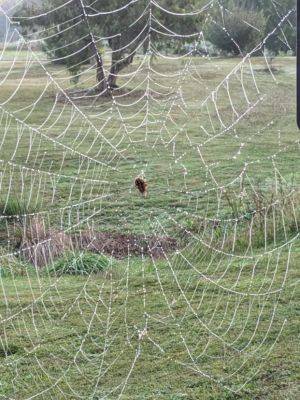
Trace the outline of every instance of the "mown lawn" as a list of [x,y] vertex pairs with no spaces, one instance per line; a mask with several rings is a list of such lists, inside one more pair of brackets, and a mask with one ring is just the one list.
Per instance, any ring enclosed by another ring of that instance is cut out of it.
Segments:
[[[206,280],[194,271],[176,265],[174,261],[173,272],[162,262],[157,262],[157,272],[150,261],[132,260],[129,265],[123,264],[106,276],[48,278],[20,277],[13,279],[2,279],[7,303],[1,306],[2,327],[1,376],[1,397],[24,399],[36,394],[38,398],[87,398],[102,399],[106,395],[112,399],[117,398],[138,352],[138,357],[125,387],[123,398],[130,399],[232,399],[237,398],[294,399],[298,397],[298,349],[297,298],[295,290],[298,276],[299,254],[295,252],[295,256],[290,268],[289,279],[282,294],[266,297],[233,295]],[[262,284],[264,274],[262,269],[251,283],[246,273],[236,289],[247,293],[251,287],[252,294]],[[233,287],[239,265],[234,265],[226,276],[227,288]],[[208,333],[208,328],[223,339],[227,346]],[[213,381],[203,374],[215,376],[223,384]],[[147,327],[147,334],[139,341],[139,334]],[[232,393],[239,385],[243,387],[239,395]],[[285,255],[282,256],[281,272],[285,270]],[[205,263],[194,263],[201,271]],[[274,301],[277,305],[273,321]],[[193,361],[189,356],[185,346],[189,348]],[[271,282],[265,279],[265,288]]]
[[[47,226],[70,233],[91,229],[100,231],[175,237],[180,242],[179,251],[160,259],[132,256],[114,261],[103,273],[84,276],[55,275],[46,268],[35,271],[32,266],[8,273],[0,269],[0,396],[4,399],[166,399],[297,399],[299,395],[297,282],[299,278],[300,248],[298,239],[299,207],[299,160],[298,133],[295,123],[295,59],[286,57],[275,59],[273,77],[262,58],[255,58],[236,69],[241,59],[189,59],[184,62],[155,59],[152,64],[147,64],[129,85],[143,93],[149,83],[153,93],[137,102],[139,95],[116,97],[115,102],[78,100],[72,105],[57,100],[58,84],[65,89],[71,84],[63,67],[42,63],[50,73],[50,78],[34,57],[26,63],[27,53],[7,52],[0,64],[0,80],[8,74],[0,89],[1,171],[1,206],[18,197],[29,213],[38,214]],[[15,237],[20,234],[20,227],[32,224],[29,216],[20,220],[2,218],[0,225],[2,253],[16,252],[15,258],[19,260]],[[132,180],[143,171],[149,184],[149,196],[143,199],[137,193]],[[93,75],[89,72],[80,82],[78,88],[86,88],[92,85]],[[251,210],[259,204],[265,211],[268,202],[273,203],[267,211],[252,218]],[[262,191],[264,198],[255,198],[256,191]],[[218,86],[227,75],[229,84]],[[244,215],[239,225],[231,221]],[[155,91],[162,91],[166,96],[156,97]],[[120,85],[127,83],[128,76],[120,79]],[[126,72],[133,72],[140,60]],[[246,199],[240,201],[243,191]]]

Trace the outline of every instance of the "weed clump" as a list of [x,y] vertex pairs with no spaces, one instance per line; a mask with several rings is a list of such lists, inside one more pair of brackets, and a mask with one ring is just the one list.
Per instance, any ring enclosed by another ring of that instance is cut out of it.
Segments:
[[33,270],[33,267],[20,259],[16,257],[12,254],[8,254],[6,253],[4,248],[0,248],[0,278],[4,277],[8,277],[13,278],[17,276],[25,276],[29,271]]
[[54,260],[73,248],[71,238],[62,231],[47,227],[44,220],[37,218],[33,218],[23,230],[21,234],[22,238],[21,245],[21,256],[36,267],[43,267],[54,262]]
[[96,274],[102,272],[108,268],[111,264],[111,260],[107,257],[105,255],[95,254],[91,252],[69,252],[63,257],[56,261],[53,265],[49,270],[50,273],[54,273],[57,275],[85,275]]
[[18,221],[22,221],[23,217],[27,215],[27,214],[31,214],[35,213],[39,210],[39,206],[36,204],[37,205],[30,204],[24,200],[19,199],[16,197],[10,197],[7,199],[0,199],[0,216],[11,219],[12,220]]
[[239,192],[232,190],[223,190],[221,200],[225,213],[217,219],[209,218],[205,220],[195,219],[188,219],[185,224],[186,227],[185,232],[188,236],[194,233],[202,235],[202,239],[212,248],[216,248],[229,253],[236,251],[242,254],[246,251],[252,251],[264,247],[265,251],[270,246],[277,246],[286,242],[296,235],[299,230],[300,222],[300,191],[292,186],[281,183],[275,187],[271,185],[264,187],[261,185],[246,187],[242,187]]

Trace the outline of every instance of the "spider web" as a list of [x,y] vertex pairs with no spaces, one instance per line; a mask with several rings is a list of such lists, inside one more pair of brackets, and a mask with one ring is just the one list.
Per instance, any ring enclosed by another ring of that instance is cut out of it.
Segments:
[[[137,21],[144,21],[143,27],[134,40],[136,44],[134,63],[119,73],[119,87],[107,100],[94,91],[96,61],[92,55],[87,66],[79,72],[79,89],[75,90],[65,69],[52,66],[72,54],[50,61],[35,48],[54,33],[46,30],[21,34],[10,15],[22,2],[0,12],[6,17],[7,31],[1,54],[0,101],[1,153],[1,264],[9,264],[10,276],[0,275],[2,298],[0,348],[5,358],[0,368],[1,375],[8,377],[3,398],[76,398],[106,399],[129,398],[144,371],[142,366],[148,363],[149,384],[157,398],[163,396],[161,389],[172,373],[189,374],[231,392],[242,393],[261,371],[265,361],[277,345],[289,320],[281,311],[281,298],[294,290],[288,274],[299,235],[299,189],[295,170],[299,139],[296,131],[287,131],[295,82],[286,86],[286,98],[281,98],[284,79],[274,69],[265,49],[270,39],[276,37],[291,48],[284,33],[295,13],[270,0],[277,20],[273,28],[252,50],[238,58],[222,60],[213,56],[204,32],[207,25],[217,25],[224,34],[232,39],[229,31],[214,18],[216,10],[224,16],[233,13],[217,1],[210,1],[201,9],[179,14],[153,0],[149,0]],[[66,277],[52,269],[64,250],[74,254],[73,263],[88,251],[106,254],[109,266],[103,273]],[[91,19],[108,14],[120,15],[139,1],[132,1],[115,10],[101,9],[101,2],[81,0],[82,13],[60,25],[59,31],[87,24],[89,41],[97,46],[104,42],[89,25]],[[163,23],[159,16],[168,15],[179,19],[194,18],[206,14],[202,29],[186,36]],[[181,43],[192,42],[180,55],[162,52],[152,34]],[[148,181],[148,197],[142,198],[133,185],[137,175]],[[35,266],[34,273],[26,267],[20,275],[14,268],[17,259]],[[104,73],[108,75],[108,60],[114,51],[107,47],[104,57]],[[75,0],[63,2],[56,10],[45,11],[45,16],[71,5]],[[16,214],[7,211],[17,197],[19,210]],[[155,369],[161,371],[161,382],[154,382],[151,377]],[[20,352],[12,350],[21,342],[27,346]],[[17,35],[18,40],[15,51],[9,52]],[[194,56],[199,46],[204,50],[201,56]]]

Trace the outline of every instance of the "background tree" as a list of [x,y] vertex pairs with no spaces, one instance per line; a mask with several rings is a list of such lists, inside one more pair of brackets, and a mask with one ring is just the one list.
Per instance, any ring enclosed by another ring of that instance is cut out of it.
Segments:
[[284,17],[294,8],[294,12],[291,12],[285,22],[281,27],[277,29],[275,34],[271,35],[268,39],[266,43],[266,47],[276,55],[277,55],[281,52],[285,53],[290,50],[294,56],[296,54],[297,38],[297,33],[296,29],[297,25],[297,19],[295,10],[296,8],[296,0],[284,0],[279,2],[272,2],[270,1],[265,4],[263,8],[266,20],[266,30],[265,35],[273,31],[275,27],[277,27],[280,20]]
[[266,26],[266,20],[262,11],[254,7],[245,6],[244,2],[231,0],[227,2],[223,2],[223,7],[218,8],[211,14],[211,21],[206,32],[208,40],[225,53],[237,56],[238,55],[242,56],[253,49],[263,39]]
[[[276,32],[268,37],[266,44],[267,49],[276,55],[282,52],[292,51],[295,56],[296,52],[296,28],[297,24],[296,17],[296,0],[283,0],[279,1],[265,0],[236,0],[235,2],[242,7],[251,10],[259,11],[263,12],[266,21],[264,37],[266,37],[277,27]],[[294,12],[291,12],[285,22],[278,28],[278,25],[283,18],[294,8]]]
[[[225,52],[235,54],[239,53],[233,41],[230,43],[229,35],[237,43],[243,52],[253,49],[258,42],[267,37],[266,45],[267,49],[276,55],[280,52],[292,51],[294,55],[296,52],[296,0],[281,0],[279,3],[271,0],[219,0],[219,4],[225,8],[223,14],[219,11],[211,14],[217,23],[208,30],[210,40],[218,47]],[[294,10],[280,27],[278,27],[279,22],[293,9]],[[222,30],[223,24],[228,31],[227,40]],[[260,32],[253,30],[247,24],[251,25],[260,30]],[[277,27],[273,35],[269,34]],[[229,14],[226,10],[230,10]]]
[[[96,62],[97,92],[106,93],[117,86],[117,78],[120,71],[132,63],[137,51],[147,51],[150,39],[152,43],[171,40],[169,36],[160,35],[158,31],[169,32],[158,24],[157,20],[164,26],[181,34],[196,33],[205,14],[200,14],[196,16],[180,17],[164,12],[158,8],[153,6],[149,0],[142,0],[130,3],[127,8],[116,13],[110,12],[124,7],[124,0],[75,0],[70,4],[53,12],[48,12],[64,4],[67,0],[41,0],[40,6],[24,6],[15,15],[15,19],[19,21],[23,33],[39,31],[39,35],[44,38],[43,49],[53,61],[64,63],[70,72],[75,76],[79,74],[82,68],[93,58]],[[192,11],[200,5],[202,0],[181,0],[175,5],[175,11],[180,12]],[[104,72],[102,56],[105,42],[98,38],[107,38],[106,42],[111,51],[111,63],[108,75]],[[159,3],[173,11],[174,5],[170,0],[165,0]],[[44,14],[37,18],[31,19],[21,18],[40,14]]]

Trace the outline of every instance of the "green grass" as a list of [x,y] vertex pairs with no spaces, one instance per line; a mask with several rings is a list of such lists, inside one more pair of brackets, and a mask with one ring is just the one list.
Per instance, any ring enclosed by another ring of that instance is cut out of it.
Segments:
[[33,266],[29,264],[26,263],[19,258],[15,256],[12,254],[8,254],[1,249],[2,250],[1,254],[0,265],[0,277],[3,278],[8,278],[15,279],[15,278],[20,276],[24,276],[28,274],[34,275],[36,272]]
[[[176,318],[171,317],[153,266],[149,261],[133,260],[128,267],[121,263],[112,276],[91,275],[89,279],[78,276],[60,278],[55,281],[49,277],[29,278],[19,278],[3,280],[9,307],[2,306],[1,314],[5,316],[5,310],[15,318],[4,324],[3,334],[6,339],[2,348],[8,353],[2,357],[1,368],[2,395],[11,393],[13,383],[16,398],[25,398],[30,395],[49,388],[54,381],[66,373],[58,383],[59,390],[55,387],[47,391],[47,398],[62,398],[66,395],[73,396],[70,387],[84,397],[94,389],[93,384],[97,379],[102,361],[103,346],[106,340],[110,345],[104,359],[105,367],[116,361],[102,377],[94,398],[100,398],[126,378],[138,347],[140,345],[141,354],[124,393],[124,398],[149,399],[163,398],[216,399],[255,398],[276,399],[297,398],[297,326],[295,318],[296,302],[293,291],[296,283],[296,267],[300,260],[298,252],[292,264],[288,283],[279,300],[275,319],[267,336],[265,334],[269,326],[274,303],[265,303],[264,313],[257,327],[257,315],[262,304],[259,298],[245,296],[242,300],[233,323],[225,337],[229,341],[233,341],[238,350],[250,343],[247,351],[249,359],[241,369],[231,378],[226,379],[227,374],[241,367],[244,357],[235,350],[227,350],[226,359],[213,358],[222,353],[219,342],[210,338],[205,328],[199,323],[198,318],[208,324],[213,331],[221,335],[230,326],[236,304],[236,297],[224,295],[220,298],[221,290],[201,279],[195,271],[188,271],[173,261],[179,285],[184,289],[186,299],[182,297],[178,286],[172,278],[170,268],[160,261],[157,266],[164,293]],[[203,371],[225,377],[225,382],[231,390],[255,373],[254,378],[245,385],[239,397],[195,371],[196,366]],[[143,330],[146,322],[145,311],[150,315],[148,322],[148,336],[139,343],[137,330]],[[200,354],[195,366],[190,362],[182,338],[184,338],[193,354]],[[250,278],[245,274],[236,290],[248,291]],[[236,278],[236,271],[233,265],[225,280],[229,288]],[[251,291],[261,286],[262,270],[257,272]],[[288,319],[275,347],[269,353],[286,317]],[[212,341],[205,354],[200,355],[208,340]],[[195,310],[195,314],[188,311],[187,300]],[[285,253],[279,268],[285,268]],[[250,319],[246,319],[250,303],[251,307]],[[256,326],[256,335],[251,341],[250,338]],[[81,348],[79,353],[74,364],[74,354]],[[143,284],[146,288],[144,309]],[[245,330],[242,336],[238,338],[243,326]],[[15,378],[15,368],[19,371],[19,376]],[[161,352],[153,343],[160,345]],[[127,287],[126,280],[127,272],[129,276]],[[22,320],[16,316],[21,312]],[[43,366],[44,370],[40,369],[38,362]],[[201,309],[196,309],[201,301]],[[95,309],[97,317],[93,318]],[[259,351],[255,352],[259,344]]]
[[[24,109],[41,95],[47,81],[45,73],[38,63],[33,62],[15,96],[14,92],[24,71],[26,54],[10,52],[0,64],[1,79],[17,54],[15,66],[0,90],[1,112],[1,192],[19,195],[19,204],[37,204],[41,219],[50,227],[64,229],[69,233],[90,227],[99,230],[182,237],[189,231],[183,252],[168,256],[169,261],[129,257],[106,266],[100,274],[72,275],[28,268],[16,254],[5,260],[5,269],[14,271],[0,274],[0,292],[3,299],[0,305],[0,398],[74,399],[78,397],[90,399],[117,399],[126,380],[122,399],[154,400],[295,399],[299,398],[297,356],[297,282],[299,278],[300,248],[297,240],[299,207],[297,195],[285,201],[299,186],[299,155],[296,143],[299,134],[295,125],[295,59],[279,58],[274,61],[276,83],[266,71],[262,58],[252,58],[257,93],[249,63],[243,69],[243,85],[250,103],[262,101],[225,133],[212,102],[206,108],[201,106],[203,101],[241,59],[190,59],[190,78],[165,78],[152,75],[151,87],[158,89],[155,84],[182,88],[185,105],[179,100],[173,106],[152,100],[149,133],[142,124],[145,113],[137,114],[138,106],[125,107],[137,98],[117,98],[123,118],[129,118],[126,131],[116,108],[102,133],[122,153],[114,157],[115,152],[99,133],[111,104],[103,101],[95,103],[81,102],[77,104],[97,130],[81,117],[73,120],[71,107],[57,102],[47,123],[43,123],[52,110],[57,89],[52,83],[34,107]],[[230,93],[236,109],[241,116],[249,107],[244,96],[240,71],[230,77]],[[2,222],[0,227],[3,254],[14,253],[13,238],[19,228],[16,221]],[[235,120],[225,87],[220,87],[217,98],[218,111],[225,126],[231,125]],[[183,71],[184,63],[156,59],[152,67],[163,75]],[[237,218],[244,213],[246,217],[234,232],[234,223],[225,223],[216,228],[203,224],[203,217],[226,219]],[[149,185],[149,198],[140,198],[134,187],[134,179],[143,170]],[[265,229],[264,217],[259,214],[253,219],[246,216],[258,205],[265,207],[273,200],[280,200],[280,207],[268,209]],[[69,77],[62,67],[47,65],[53,77],[65,88],[69,86]],[[147,71],[143,70],[129,86],[134,87],[147,78]],[[90,74],[86,83],[78,82],[81,88],[92,86],[94,76]],[[229,200],[223,192],[209,189],[228,185]],[[246,162],[248,167],[243,179],[237,179]],[[88,261],[87,266],[97,265],[93,254]],[[255,198],[253,188],[261,191],[263,197]],[[57,261],[56,268],[64,270],[65,262]],[[249,247],[251,220],[254,237]],[[239,196],[244,189],[247,193],[242,204]],[[15,214],[25,214],[20,207]],[[18,123],[15,117],[29,125]],[[274,293],[265,295],[271,287]],[[287,190],[282,197],[280,188]],[[285,281],[287,265],[290,270]],[[134,71],[135,64],[126,72]]]
[[0,214],[9,218],[13,219],[17,219],[18,217],[26,214],[35,213],[39,211],[38,204],[33,205],[25,203],[25,201],[20,201],[17,195],[13,196],[15,197],[10,197],[2,200],[0,203]]
[[[293,172],[297,171],[297,147],[292,144],[298,139],[295,123],[294,78],[290,71],[295,61],[289,57],[281,59],[274,63],[281,71],[276,75],[277,85],[269,74],[261,71],[265,65],[260,58],[252,61],[258,88],[262,92],[257,94],[249,67],[244,68],[244,84],[249,100],[255,102],[264,94],[265,100],[236,125],[237,133],[222,134],[212,140],[203,132],[201,125],[210,135],[223,130],[210,102],[208,107],[215,126],[211,128],[206,108],[201,107],[201,102],[240,60],[233,59],[206,61],[195,57],[189,66],[196,81],[190,78],[165,79],[152,76],[155,82],[175,89],[181,84],[189,116],[183,114],[180,100],[170,109],[170,102],[164,106],[152,101],[149,120],[153,121],[146,141],[145,126],[135,129],[143,122],[144,112],[134,116],[143,105],[143,100],[138,107],[119,107],[124,118],[133,117],[127,122],[130,134],[126,133],[117,110],[113,109],[111,120],[106,124],[103,133],[113,146],[117,146],[125,158],[119,155],[113,159],[114,151],[93,128],[87,131],[88,122],[79,133],[82,122],[82,116],[70,123],[71,107],[59,103],[52,109],[57,87],[53,83],[28,116],[29,109],[18,111],[38,98],[46,85],[45,73],[35,61],[29,69],[19,90],[3,108],[28,124],[62,144],[58,145],[38,133],[25,128],[13,160],[16,165],[5,174],[3,185],[20,186],[18,165],[45,171],[41,175],[41,188],[46,187],[40,206],[54,211],[50,216],[53,223],[58,219],[54,209],[74,204],[78,198],[82,202],[95,200],[77,208],[82,220],[97,208],[94,218],[103,229],[110,231],[120,225],[127,231],[141,233],[154,230],[155,217],[168,219],[168,215],[184,220],[184,213],[194,211],[196,207],[203,209],[209,204],[208,212],[213,216],[217,201],[214,191],[205,193],[205,189],[220,185],[228,185],[242,169],[245,162],[255,161],[247,167],[247,174],[251,180],[274,178],[273,160],[265,158],[288,146],[288,151],[282,152],[276,161],[276,165],[285,178],[291,180]],[[0,99],[4,101],[12,95],[24,70],[24,62],[21,54],[12,73],[2,87]],[[112,103],[98,102],[92,106],[81,101],[78,105],[97,129],[101,128],[104,121],[94,115],[106,112]],[[4,161],[12,157],[18,137],[16,121],[12,117],[9,132],[2,145]],[[239,113],[249,109],[242,95],[241,82],[235,76],[230,79],[231,96]],[[226,89],[219,89],[218,108],[225,124],[230,124],[233,117]],[[134,179],[143,170],[149,183],[149,196],[147,201],[137,196],[133,185]],[[153,66],[159,73],[174,73],[184,65],[156,60]],[[70,86],[68,74],[60,67],[49,66],[49,70],[62,87]],[[144,69],[129,86],[134,88],[148,76]],[[35,203],[37,194],[26,192],[22,193],[24,201]],[[51,110],[53,117],[48,120],[46,126],[55,125],[48,131],[39,128]],[[202,149],[205,165],[200,159],[196,145],[209,140]],[[84,86],[93,86],[95,77],[90,73]],[[89,158],[83,158],[77,153],[72,153],[62,146],[70,146]],[[94,179],[107,182],[74,181],[74,177]],[[116,100],[122,104],[137,101],[136,97],[128,100],[124,97]],[[28,173],[24,186],[34,184],[32,175]],[[63,158],[63,177],[48,176],[47,171],[60,175]],[[11,61],[1,63],[3,71],[11,65]],[[240,143],[246,143],[241,153],[234,158],[239,149]],[[109,165],[96,164],[88,159],[95,159]],[[29,152],[28,142],[30,133],[33,138]],[[165,129],[159,132],[162,125],[161,121],[165,121]],[[69,130],[62,135],[67,125]],[[112,170],[109,166],[113,166],[119,170]],[[97,198],[109,194],[108,198]],[[124,84],[125,80],[120,79],[120,84]],[[216,182],[211,178],[210,169]],[[174,134],[176,141],[171,141]],[[29,160],[24,164],[29,153]],[[184,175],[185,168],[189,174]]]
[[107,257],[103,255],[98,255],[91,253],[87,252],[75,253],[71,252],[66,254],[60,259],[54,262],[54,265],[50,268],[48,272],[58,276],[61,275],[87,275],[94,274],[102,272],[109,267],[111,263]]

